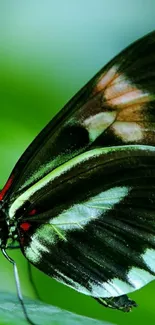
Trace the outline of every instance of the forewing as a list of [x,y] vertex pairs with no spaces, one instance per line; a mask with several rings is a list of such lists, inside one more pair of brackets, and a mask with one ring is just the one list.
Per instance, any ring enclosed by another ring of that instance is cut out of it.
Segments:
[[[19,197],[10,208],[8,212],[10,216],[17,216],[18,220],[19,238],[22,250],[27,259],[39,269],[49,275],[83,293],[97,297],[109,297],[122,295],[134,291],[152,280],[155,274],[155,148],[147,146],[120,146],[108,148],[95,149],[82,154],[59,167],[40,182],[35,185],[35,193],[32,187]],[[25,199],[29,204],[26,212],[20,217],[22,204]]]
[[16,165],[11,176],[11,181],[2,192],[0,197],[3,198],[8,189],[13,201],[23,191],[57,167],[75,156],[92,148],[129,144],[142,144],[155,145],[155,113],[154,115],[155,104],[155,32],[153,32],[134,43],[116,57],[105,67],[83,88],[79,92],[43,130],[28,148]]

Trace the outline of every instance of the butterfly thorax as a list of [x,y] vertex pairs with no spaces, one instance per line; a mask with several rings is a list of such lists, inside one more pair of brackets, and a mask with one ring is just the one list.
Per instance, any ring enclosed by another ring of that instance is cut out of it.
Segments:
[[1,248],[5,248],[10,246],[14,243],[17,238],[17,225],[16,225],[14,220],[11,221],[11,223],[8,217],[7,219],[7,215],[4,203],[1,200],[0,205],[0,246]]
[[7,245],[6,244],[8,237],[9,231],[8,226],[6,220],[5,210],[3,206],[3,202],[0,202],[0,247],[3,248]]

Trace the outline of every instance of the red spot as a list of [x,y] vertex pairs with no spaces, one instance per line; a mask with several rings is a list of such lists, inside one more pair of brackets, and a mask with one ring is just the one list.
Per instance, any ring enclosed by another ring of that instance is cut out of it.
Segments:
[[31,226],[31,224],[27,222],[25,222],[21,224],[20,227],[21,229],[25,231],[25,232],[29,230]]
[[8,180],[4,187],[1,191],[0,194],[0,201],[3,200],[4,197],[6,193],[9,189],[13,181],[14,175],[12,175]]
[[37,210],[36,209],[32,209],[29,213],[30,216],[31,214],[31,216],[36,214]]

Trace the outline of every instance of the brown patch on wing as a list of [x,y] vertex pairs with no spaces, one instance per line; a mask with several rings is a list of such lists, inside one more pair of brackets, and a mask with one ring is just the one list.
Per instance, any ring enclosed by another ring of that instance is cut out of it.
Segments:
[[122,122],[127,120],[131,122],[135,122],[135,121],[139,122],[140,121],[144,121],[145,119],[145,115],[144,113],[145,109],[145,105],[141,103],[142,104],[138,103],[139,104],[134,104],[124,108],[124,107],[118,111],[117,118],[117,120]]

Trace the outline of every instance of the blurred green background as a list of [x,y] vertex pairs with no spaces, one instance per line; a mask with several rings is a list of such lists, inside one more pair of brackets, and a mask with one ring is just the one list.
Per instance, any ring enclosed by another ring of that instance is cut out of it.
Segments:
[[[54,0],[37,0],[16,0],[12,1],[0,0],[0,151],[1,155],[0,164],[0,186],[3,186],[17,160],[29,144],[38,133],[55,114],[104,64],[127,45],[155,28],[155,0],[107,0]],[[132,294],[131,297],[137,301],[139,308],[128,314],[105,309],[90,298],[76,292],[60,284],[33,268],[33,273],[40,295],[44,301],[83,315],[124,325],[139,323],[153,325],[155,318],[155,282]],[[13,272],[11,265],[0,255],[0,290],[15,291]],[[23,293],[28,296],[33,297],[33,292],[27,277],[27,267],[25,259],[20,252],[10,252],[11,256],[16,260],[19,267]]]

